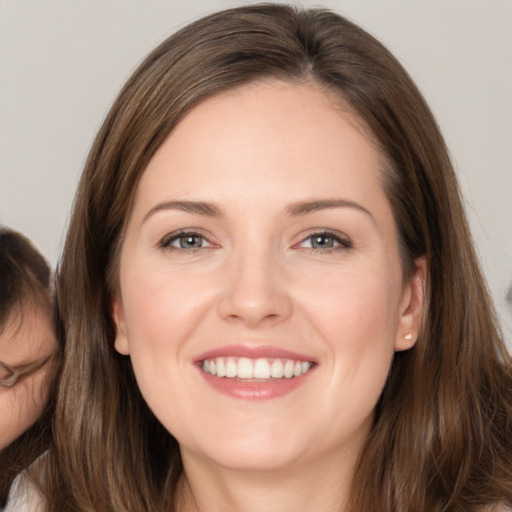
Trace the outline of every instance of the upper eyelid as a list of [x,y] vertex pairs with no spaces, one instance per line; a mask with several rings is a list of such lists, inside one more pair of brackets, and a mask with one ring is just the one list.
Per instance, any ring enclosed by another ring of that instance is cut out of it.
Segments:
[[[297,236],[298,240],[291,245],[295,246],[315,235],[328,235],[333,237],[339,241],[343,245],[352,247],[354,245],[352,238],[340,231],[334,229],[314,227],[304,232]],[[209,243],[213,245],[218,245],[211,239],[214,237],[205,234],[202,228],[195,227],[183,228],[171,232],[159,239],[158,246],[161,247],[169,246],[169,243],[177,239],[181,236],[190,235],[197,235],[202,237]]]
[[203,238],[209,243],[214,245],[214,244],[208,235],[204,234],[200,228],[185,228],[169,233],[162,237],[158,243],[158,247],[166,247],[173,241],[177,239],[182,236],[191,235],[197,235]]
[[166,233],[160,240],[166,240],[176,238],[183,235],[198,235],[203,237],[208,238],[203,229],[196,227],[192,227],[188,228],[182,228]]
[[313,228],[313,229],[301,235],[299,240],[293,245],[296,245],[316,235],[321,236],[322,235],[331,236],[336,239],[341,243],[353,246],[353,240],[349,236],[344,233],[337,230],[330,229],[326,228]]

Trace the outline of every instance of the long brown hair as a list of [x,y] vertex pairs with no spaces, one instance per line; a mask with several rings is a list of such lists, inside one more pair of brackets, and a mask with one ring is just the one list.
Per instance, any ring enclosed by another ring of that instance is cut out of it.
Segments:
[[119,94],[96,138],[80,182],[58,276],[58,295],[62,325],[67,347],[55,421],[56,447],[49,459],[48,489],[50,510],[144,512],[161,510],[164,497],[172,497],[182,467],[177,442],[156,420],[139,394],[129,359],[115,354],[110,302],[117,283],[119,249],[137,185],[151,157],[180,120],[204,98],[252,80],[272,77],[299,83],[313,81],[337,92],[369,129],[387,163],[383,182],[399,228],[404,274],[411,273],[414,258],[425,256],[428,266],[424,325],[414,349],[396,354],[387,383],[376,410],[374,426],[360,456],[352,487],[350,511],[473,511],[486,504],[512,501],[512,393],[511,360],[500,337],[488,292],[475,255],[456,180],[442,136],[429,109],[410,77],[384,46],[360,28],[335,13],[319,9],[306,10],[277,4],[262,4],[223,11],[194,22],[167,39],[144,60]]

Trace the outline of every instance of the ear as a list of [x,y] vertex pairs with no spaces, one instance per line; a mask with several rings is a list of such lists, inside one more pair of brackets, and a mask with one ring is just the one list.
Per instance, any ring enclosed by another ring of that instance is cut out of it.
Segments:
[[115,330],[116,332],[114,346],[117,352],[124,355],[129,355],[129,345],[124,314],[124,310],[121,298],[117,294],[112,300],[111,314],[115,325]]
[[415,260],[415,270],[413,275],[404,287],[399,313],[399,318],[395,343],[395,351],[402,351],[412,348],[416,342],[418,337],[421,325],[424,306],[424,296],[427,272],[427,264],[424,256]]

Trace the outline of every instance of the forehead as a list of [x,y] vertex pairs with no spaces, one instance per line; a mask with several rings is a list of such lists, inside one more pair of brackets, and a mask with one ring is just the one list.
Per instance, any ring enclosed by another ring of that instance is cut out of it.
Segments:
[[140,181],[136,199],[143,195],[160,195],[169,186],[179,195],[193,195],[200,189],[202,193],[213,195],[221,187],[234,191],[239,180],[242,189],[236,190],[237,197],[246,196],[263,182],[277,186],[283,182],[289,185],[315,186],[318,193],[329,194],[331,185],[342,176],[350,182],[350,170],[359,169],[359,173],[353,173],[352,185],[364,178],[372,179],[379,187],[382,156],[364,124],[336,94],[313,83],[295,84],[275,80],[247,84],[211,97],[197,105],[185,116],[152,158]]
[[34,299],[26,299],[19,308],[15,308],[7,318],[0,335],[0,360],[13,366],[27,362],[46,354],[56,343],[53,325],[53,313],[50,305],[44,305]]

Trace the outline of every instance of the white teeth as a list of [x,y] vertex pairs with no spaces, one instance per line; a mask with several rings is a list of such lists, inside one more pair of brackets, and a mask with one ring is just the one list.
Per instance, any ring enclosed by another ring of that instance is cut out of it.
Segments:
[[237,377],[244,379],[251,379],[254,377],[253,366],[251,360],[247,358],[240,358],[238,362],[237,373]]
[[271,369],[271,377],[276,378],[282,378],[284,375],[284,369],[283,364],[281,360],[276,359],[272,362]]
[[269,362],[265,359],[257,359],[253,369],[254,378],[259,379],[266,379],[270,378],[271,375]]
[[219,377],[223,377],[226,375],[226,371],[224,361],[222,358],[217,358],[216,361],[217,376]]
[[267,380],[272,378],[277,379],[298,377],[310,370],[312,363],[304,361],[299,361],[288,359],[270,359],[264,358],[252,359],[243,357],[239,358],[230,357],[226,358],[220,357],[203,360],[202,367],[203,371],[213,376],[230,378]]
[[226,377],[231,378],[233,378],[237,376],[237,364],[234,358],[228,358],[226,362]]
[[284,366],[284,376],[285,378],[289,378],[293,377],[294,369],[294,362],[290,360],[287,360]]

